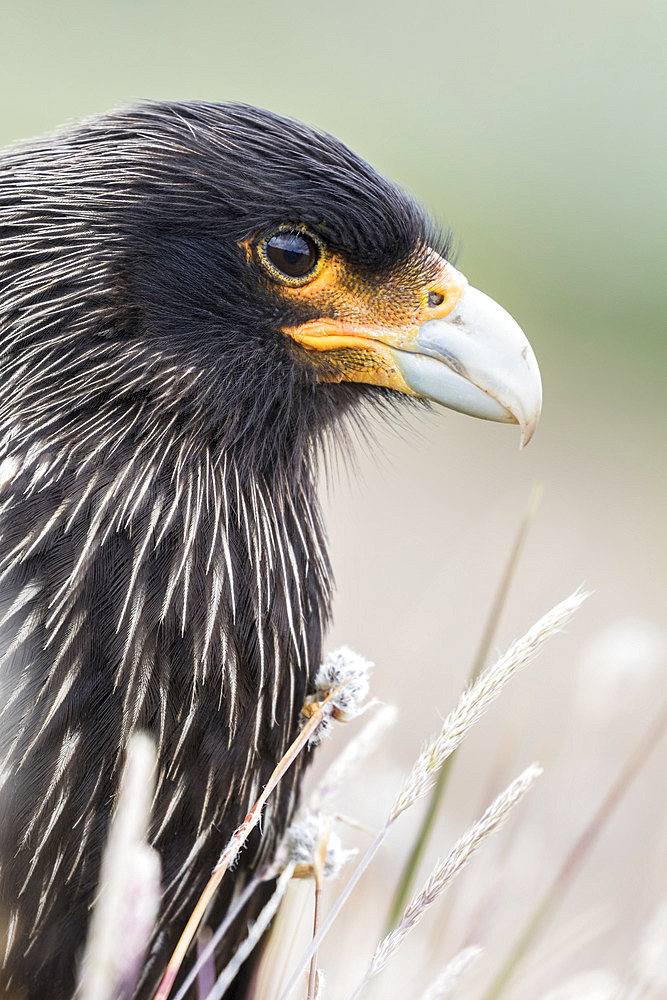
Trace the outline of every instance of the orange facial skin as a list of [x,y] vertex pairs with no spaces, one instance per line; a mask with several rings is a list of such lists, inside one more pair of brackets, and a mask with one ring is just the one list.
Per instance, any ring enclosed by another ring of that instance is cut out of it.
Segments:
[[365,282],[341,260],[332,255],[311,283],[303,287],[283,289],[285,294],[307,304],[311,315],[317,309],[321,316],[294,327],[285,328],[284,332],[309,351],[327,352],[326,363],[322,378],[327,381],[353,381],[385,386],[414,396],[396,367],[389,347],[408,350],[416,339],[420,325],[427,320],[446,316],[455,308],[465,289],[466,281],[456,270],[433,251],[429,250],[380,281]]
[[[407,385],[395,364],[390,348],[410,349],[416,339],[420,325],[426,321],[446,316],[456,307],[467,285],[466,278],[430,248],[425,248],[404,264],[381,278],[365,276],[336,254],[326,250],[311,280],[299,286],[276,284],[281,296],[291,301],[312,318],[300,324],[283,328],[283,332],[311,354],[321,382],[354,381],[389,387],[411,395],[415,394]],[[252,243],[243,244],[247,254],[252,253]]]

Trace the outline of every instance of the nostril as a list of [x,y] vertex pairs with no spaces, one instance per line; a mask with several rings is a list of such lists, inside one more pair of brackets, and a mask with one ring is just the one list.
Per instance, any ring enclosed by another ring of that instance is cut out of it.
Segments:
[[444,295],[440,293],[431,290],[428,294],[428,307],[433,308],[439,306],[444,300]]

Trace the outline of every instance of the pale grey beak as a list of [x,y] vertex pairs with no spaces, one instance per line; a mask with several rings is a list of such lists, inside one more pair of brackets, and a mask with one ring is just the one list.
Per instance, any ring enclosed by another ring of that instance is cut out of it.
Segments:
[[426,321],[419,328],[417,337],[407,349],[392,349],[393,358],[408,386],[416,393],[452,409],[484,419],[516,423],[520,426],[522,448],[531,439],[541,414],[542,392],[540,373],[533,350],[518,324],[498,303],[477,289],[467,285],[455,309],[445,317]]

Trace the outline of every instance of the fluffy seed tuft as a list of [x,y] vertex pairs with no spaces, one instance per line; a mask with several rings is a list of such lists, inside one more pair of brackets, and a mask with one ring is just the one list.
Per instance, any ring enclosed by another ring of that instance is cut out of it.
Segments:
[[[292,861],[298,868],[311,869],[320,838],[324,817],[307,809],[287,830],[278,853],[277,864],[282,868]],[[345,848],[337,834],[330,830],[326,843],[326,851],[323,859],[322,874],[325,879],[332,879],[338,876],[342,868],[357,852]]]
[[341,647],[326,655],[315,676],[315,692],[304,708],[306,715],[309,704],[327,702],[322,707],[324,717],[321,723],[309,741],[311,745],[317,744],[329,732],[331,720],[348,721],[360,715],[369,706],[366,702],[370,688],[369,676],[374,664],[347,647]]

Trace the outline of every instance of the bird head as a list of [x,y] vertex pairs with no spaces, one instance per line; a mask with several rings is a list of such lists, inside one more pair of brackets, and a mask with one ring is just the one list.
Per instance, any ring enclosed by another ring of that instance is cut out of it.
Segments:
[[[82,426],[120,405],[151,406],[150,424],[158,412],[171,428],[197,428],[227,446],[236,441],[272,462],[277,439],[293,446],[322,424],[322,413],[337,414],[351,403],[374,396],[430,400],[481,418],[520,424],[523,444],[532,437],[541,410],[541,384],[535,355],[518,325],[500,306],[472,286],[448,259],[447,242],[412,198],[332,137],[265,111],[240,105],[150,104],[99,116],[10,155],[8,163],[21,179],[28,209],[17,208],[13,253],[24,252],[29,269],[20,274],[21,343],[33,359],[34,376],[20,387],[32,411]],[[43,308],[46,288],[53,308]]]

